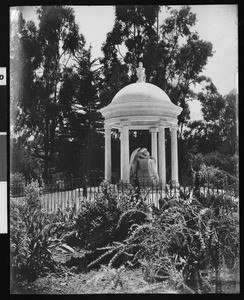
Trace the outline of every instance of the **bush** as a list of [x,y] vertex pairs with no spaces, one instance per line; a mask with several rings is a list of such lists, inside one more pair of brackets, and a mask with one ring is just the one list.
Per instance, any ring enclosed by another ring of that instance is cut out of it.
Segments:
[[88,250],[83,267],[88,269],[107,264],[111,268],[117,268],[123,264],[130,267],[143,266],[145,280],[153,284],[157,282],[166,280],[174,284],[178,291],[197,293],[213,292],[211,281],[211,271],[215,270],[216,291],[220,291],[220,270],[222,265],[230,269],[235,269],[239,255],[239,211],[238,205],[232,198],[225,195],[211,195],[188,198],[184,200],[177,198],[166,198],[159,211],[148,208],[142,194],[129,185],[122,195],[118,193],[116,186],[103,182],[101,186],[102,192],[97,194],[94,201],[84,199],[80,206],[80,210],[76,212],[75,207],[69,207],[64,211],[48,214],[40,209],[41,191],[37,183],[32,182],[26,189],[26,204],[21,205],[11,200],[10,222],[11,230],[11,261],[13,268],[17,273],[32,279],[50,270],[54,270],[55,266],[50,249],[66,239],[70,246],[79,246]]
[[114,234],[117,222],[119,218],[120,212],[117,206],[117,199],[118,195],[115,186],[109,185],[103,185],[103,193],[97,196],[94,201],[84,200],[81,206],[77,217],[76,226],[77,231],[80,242],[80,246],[90,250],[93,250],[99,247],[106,245],[111,242],[114,238]]
[[41,209],[41,200],[42,190],[39,186],[39,184],[37,181],[33,181],[25,187],[24,191],[25,195],[25,199],[27,206],[30,210]]
[[145,220],[145,214],[143,214],[147,209],[144,199],[137,199],[137,194],[133,187],[131,186],[124,190],[123,194],[119,195],[118,193],[117,186],[103,182],[101,186],[103,192],[97,195],[94,201],[83,200],[80,210],[77,217],[76,226],[77,231],[80,242],[80,246],[89,250],[93,250],[99,247],[103,247],[114,241],[122,241],[127,235],[132,224],[142,224]]
[[56,241],[52,244],[53,247],[58,246],[62,246],[63,243],[67,244],[68,246],[73,247],[80,246],[80,242],[76,228],[77,219],[78,213],[75,205],[70,205],[72,206],[67,206],[65,210],[60,210],[62,209],[58,208],[58,211],[52,212],[48,214],[48,218],[53,225],[52,236],[52,240]]
[[[172,198],[168,200],[159,213],[155,213],[150,214],[140,211],[135,216],[146,215],[139,222],[132,218],[128,218],[130,227],[128,234],[122,242],[118,243],[114,241],[111,245],[103,248],[105,252],[93,262],[91,262],[89,266],[97,264],[101,262],[107,257],[109,266],[118,266],[117,262],[119,261],[133,267],[139,263],[143,266],[148,281],[153,282],[160,280],[167,280],[175,282],[175,276],[183,278],[181,289],[199,293],[211,291],[209,278],[211,269],[215,270],[216,282],[220,282],[219,271],[223,262],[230,268],[234,267],[239,254],[238,225],[238,215],[237,206],[232,199],[224,196],[212,196],[200,202],[193,198],[186,201]],[[126,216],[132,216],[131,213],[136,211],[132,209],[122,214],[118,222],[119,227],[122,223]],[[220,288],[216,283],[216,291]]]
[[15,173],[10,175],[10,190],[11,194],[13,197],[18,196],[22,196],[24,193],[25,181],[26,183],[24,175],[21,173],[17,172]]
[[29,280],[34,280],[39,276],[44,274],[50,270],[54,271],[55,267],[55,263],[52,258],[52,254],[48,247],[51,243],[52,229],[52,225],[49,220],[46,213],[37,209],[30,211],[27,205],[23,205],[21,206],[15,203],[14,205],[11,205],[10,224],[10,242],[12,275],[20,279],[19,277],[27,278]]
[[39,276],[44,274],[49,270],[55,270],[55,263],[52,258],[52,254],[49,249],[54,225],[49,219],[49,217],[45,211],[41,210],[41,191],[37,182],[31,182],[25,189],[25,201],[20,204],[13,199],[11,199],[10,208],[10,239],[11,259],[12,275],[14,276],[27,278],[29,280],[34,280]]

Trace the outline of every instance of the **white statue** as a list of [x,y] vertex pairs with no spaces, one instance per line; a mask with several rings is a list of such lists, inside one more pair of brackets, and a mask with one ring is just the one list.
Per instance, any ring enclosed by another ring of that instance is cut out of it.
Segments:
[[145,68],[143,66],[142,62],[139,62],[139,67],[135,70],[137,70],[137,74],[138,80],[137,82],[145,82]]
[[150,156],[150,155],[146,148],[138,148],[131,153],[130,164],[130,180],[132,184],[136,184],[136,180],[138,183],[149,184],[156,184],[158,181],[158,175],[156,171],[156,159]]

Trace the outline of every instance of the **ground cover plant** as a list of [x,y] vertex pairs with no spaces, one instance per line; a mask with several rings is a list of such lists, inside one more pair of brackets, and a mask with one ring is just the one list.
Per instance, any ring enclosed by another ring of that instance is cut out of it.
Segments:
[[[11,199],[10,219],[11,233],[10,239],[11,249],[12,292],[16,292],[22,287],[21,293],[158,293],[205,293],[238,292],[239,238],[239,212],[238,203],[226,195],[200,195],[190,197],[181,193],[181,198],[169,197],[162,200],[160,209],[147,205],[144,195],[130,186],[120,195],[115,185],[104,182],[102,186],[102,192],[97,195],[94,201],[83,199],[78,211],[72,204],[63,211],[48,213],[40,208],[40,201],[41,190],[35,182],[26,187],[25,196],[26,201],[22,206]],[[226,286],[226,279],[233,282],[232,286]],[[45,287],[48,281],[52,281],[50,288]],[[137,276],[137,282],[133,276],[133,271]]]

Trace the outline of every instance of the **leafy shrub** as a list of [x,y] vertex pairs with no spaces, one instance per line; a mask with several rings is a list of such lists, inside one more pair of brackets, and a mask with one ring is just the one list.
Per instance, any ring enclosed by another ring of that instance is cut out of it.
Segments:
[[220,269],[223,264],[231,269],[236,267],[239,254],[239,224],[238,205],[232,198],[225,195],[211,195],[189,198],[189,194],[185,199],[173,198],[165,198],[159,210],[151,210],[146,204],[146,196],[129,185],[122,194],[118,193],[116,186],[103,182],[101,186],[102,192],[97,194],[94,201],[83,199],[78,213],[74,205],[69,207],[64,211],[48,214],[40,209],[41,190],[37,184],[32,182],[26,190],[26,205],[20,205],[11,200],[11,253],[13,269],[23,276],[28,274],[29,279],[34,278],[50,270],[55,270],[55,264],[52,258],[51,249],[64,241],[71,246],[84,247],[89,255],[85,257],[84,267],[88,269],[107,264],[109,269],[108,278],[111,274],[110,271],[122,265],[129,267],[143,266],[145,280],[153,285],[160,281],[170,282],[178,290],[194,293],[214,292],[210,280],[210,273],[214,269],[216,282],[216,291],[220,291]]
[[66,208],[63,212],[59,207],[57,212],[51,212],[48,217],[50,221],[53,225],[53,234],[52,238],[56,240],[59,240],[59,242],[63,242],[72,247],[78,246],[79,244],[78,236],[76,228],[77,213],[75,204],[71,206]]
[[222,171],[217,168],[212,166],[208,166],[204,164],[202,164],[199,172],[203,183],[207,184],[207,185],[212,187],[215,186],[220,186],[225,187],[227,184],[227,175]]
[[85,199],[81,205],[80,210],[77,217],[76,225],[78,236],[81,242],[80,246],[84,246],[86,249],[93,250],[99,247],[105,246],[114,239],[114,234],[117,222],[118,221],[120,212],[117,206],[117,193],[113,186],[105,185],[103,188],[103,193],[97,196],[94,201],[89,201]]
[[41,210],[41,190],[37,182],[32,182],[25,187],[25,201],[19,203],[13,199],[11,199],[10,206],[10,238],[11,260],[12,272],[13,276],[27,277],[28,280],[33,280],[39,276],[44,274],[49,270],[55,270],[55,263],[52,258],[52,254],[49,248],[51,243],[54,225],[50,220],[49,217],[45,211]]
[[38,209],[33,210],[33,207],[30,211],[28,205],[22,205],[22,206],[14,204],[11,208],[10,223],[10,235],[11,257],[11,261],[12,271],[15,275],[23,277],[29,280],[34,280],[39,276],[44,274],[49,270],[55,270],[55,263],[52,258],[52,254],[48,247],[51,243],[52,229],[52,225],[48,218],[46,213]]
[[[238,209],[236,204],[232,199],[225,196],[216,196],[212,195],[204,200],[198,201],[194,198],[185,201],[173,198],[169,199],[161,209],[160,213],[152,214],[138,212],[139,215],[145,214],[145,218],[136,223],[130,222],[130,229],[125,239],[121,242],[114,242],[109,246],[102,248],[105,252],[89,265],[91,266],[105,260],[105,256],[109,258],[108,263],[111,267],[116,265],[119,260],[133,267],[139,263],[144,266],[145,273],[148,281],[152,283],[158,280],[170,280],[174,283],[177,276],[183,278],[181,286],[182,289],[198,293],[211,292],[208,274],[212,267],[215,271],[216,282],[220,282],[219,272],[223,259],[230,268],[234,267],[239,252],[238,243]],[[120,227],[125,217],[130,215],[133,209],[122,214],[118,222],[118,227]],[[216,291],[220,287],[216,284]],[[123,260],[119,259],[123,256]]]
[[15,173],[10,175],[10,188],[11,194],[13,197],[16,196],[20,196],[24,194],[25,180],[25,178],[23,174],[18,172]]
[[89,201],[84,199],[80,207],[80,210],[77,217],[76,228],[80,242],[80,246],[89,250],[93,250],[99,247],[103,247],[114,241],[122,241],[127,235],[131,225],[144,223],[146,217],[144,213],[147,209],[144,199],[138,199],[136,192],[132,186],[128,186],[120,196],[116,186],[105,182],[101,183],[102,193],[97,195],[94,201]]
[[25,199],[27,206],[29,210],[41,209],[41,200],[42,190],[39,186],[39,183],[36,181],[31,181],[31,183],[26,186],[24,190],[25,195]]
[[237,170],[236,166],[238,165],[238,156],[237,154],[233,155],[220,153],[220,152],[215,151],[207,154],[204,157],[205,164],[208,166],[212,166],[219,169],[224,171],[224,172],[232,175],[236,175],[237,174]]

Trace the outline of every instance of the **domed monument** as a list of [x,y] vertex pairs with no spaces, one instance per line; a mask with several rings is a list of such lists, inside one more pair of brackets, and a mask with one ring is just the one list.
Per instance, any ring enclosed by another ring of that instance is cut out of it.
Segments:
[[148,130],[151,134],[151,155],[155,160],[155,170],[158,175],[158,179],[161,184],[166,184],[166,170],[165,147],[165,128],[170,128],[171,132],[171,180],[178,184],[178,161],[177,138],[177,117],[183,109],[172,103],[167,94],[160,88],[150,83],[145,82],[145,70],[140,62],[137,71],[138,82],[127,85],[121,89],[114,97],[110,104],[100,110],[105,120],[105,179],[110,180],[111,176],[111,129],[114,128],[120,130],[121,150],[120,160],[121,172],[121,180],[126,183],[130,182],[131,165],[129,151],[129,130]]

